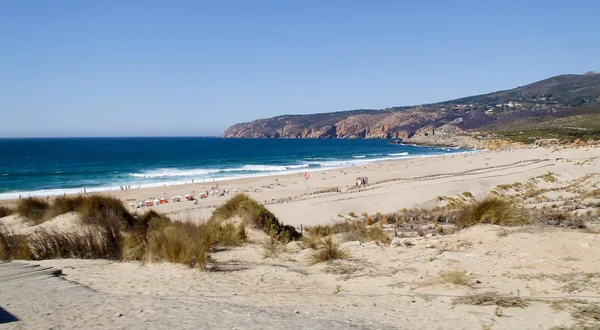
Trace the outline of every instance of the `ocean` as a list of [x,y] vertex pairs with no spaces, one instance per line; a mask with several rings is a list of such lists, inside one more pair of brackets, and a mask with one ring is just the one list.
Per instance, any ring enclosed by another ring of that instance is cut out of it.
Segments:
[[35,139],[0,139],[0,199],[34,196],[60,195],[64,193],[78,193],[85,188],[87,192],[117,190],[124,186],[139,188],[197,182],[314,171],[358,165],[388,160],[456,153],[466,151],[452,148],[424,147],[400,144],[389,144],[387,140],[337,139],[318,140],[314,139],[229,139],[201,137],[168,137],[164,138],[57,138]]

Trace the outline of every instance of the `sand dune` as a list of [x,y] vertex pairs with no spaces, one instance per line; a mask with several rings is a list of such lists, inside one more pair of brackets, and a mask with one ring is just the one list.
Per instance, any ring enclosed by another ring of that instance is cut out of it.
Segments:
[[[315,251],[295,241],[274,253],[265,253],[269,239],[264,233],[249,230],[249,243],[212,254],[217,266],[206,272],[170,263],[115,262],[104,260],[47,260],[34,263],[62,269],[66,279],[93,289],[100,297],[74,293],[74,301],[89,301],[89,309],[73,311],[70,305],[53,306],[47,302],[55,293],[28,287],[3,289],[0,298],[16,298],[12,312],[21,316],[28,327],[42,327],[48,319],[67,328],[76,326],[91,328],[136,325],[149,317],[145,311],[152,311],[153,327],[162,327],[160,315],[179,315],[182,310],[229,316],[222,328],[232,328],[231,320],[238,320],[243,328],[277,328],[272,322],[291,328],[314,327],[349,328],[353,325],[338,323],[349,319],[356,328],[465,329],[549,329],[553,327],[598,327],[600,311],[600,270],[596,253],[600,247],[599,197],[590,193],[600,188],[600,148],[556,149],[535,148],[484,152],[446,157],[414,159],[315,173],[305,182],[301,175],[294,175],[235,180],[218,184],[221,189],[263,188],[249,195],[266,203],[283,222],[295,225],[325,224],[353,213],[395,212],[403,208],[443,206],[456,201],[468,201],[496,193],[514,197],[530,209],[547,209],[588,215],[587,230],[564,228],[561,224],[506,228],[489,225],[480,225],[448,235],[429,234],[421,237],[412,232],[392,245],[354,241],[337,236],[350,259],[310,265],[309,258]],[[201,200],[198,206],[190,202],[172,203],[152,208],[184,220],[197,220],[208,217],[213,208],[226,200],[227,196]],[[164,193],[168,195],[207,189],[199,184],[112,193],[122,199],[143,199]],[[67,213],[42,225],[68,229],[77,216]],[[1,218],[15,230],[25,232],[33,229],[20,223],[18,216]],[[357,176],[369,176],[370,185],[360,188],[352,188]],[[257,318],[255,324],[236,314],[242,311],[245,315],[265,313],[269,318]],[[27,300],[42,307],[33,308],[17,299],[17,289],[27,293]],[[179,328],[194,328],[194,323],[181,314]],[[102,311],[93,303],[103,298],[113,306]],[[220,328],[218,322],[212,319],[205,327]],[[306,323],[296,322],[299,315]]]

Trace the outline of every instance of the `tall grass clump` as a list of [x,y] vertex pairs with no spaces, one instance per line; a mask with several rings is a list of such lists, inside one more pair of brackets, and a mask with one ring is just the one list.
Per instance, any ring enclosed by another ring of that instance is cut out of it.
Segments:
[[[0,228],[0,256],[4,259],[38,259],[70,258],[175,262],[203,269],[211,262],[210,253],[218,248],[238,246],[247,240],[245,223],[262,228],[268,223],[275,237],[284,238],[285,227],[263,206],[245,196],[229,202],[206,222],[197,223],[173,221],[168,217],[151,210],[139,216],[132,215],[117,198],[105,196],[93,195],[57,198],[52,205],[40,200],[30,199],[20,201],[17,211],[40,222],[46,219],[68,212],[76,212],[80,214],[81,228],[75,231],[64,231],[39,228],[27,236],[14,234]],[[229,219],[235,215],[241,217],[245,221],[239,224]]]
[[110,196],[92,195],[81,199],[80,204],[77,209],[81,216],[82,222],[86,224],[101,224],[107,222],[106,218],[110,218],[113,221],[118,221],[126,230],[136,225],[137,220],[125,207],[119,199]]
[[463,206],[459,211],[457,218],[457,225],[460,229],[470,227],[479,224],[492,224],[504,226],[517,226],[526,224],[528,221],[526,211],[522,208],[511,201],[497,197],[488,197],[480,201]]
[[311,264],[315,264],[323,262],[340,259],[345,259],[349,257],[349,253],[347,251],[340,247],[340,244],[333,241],[332,237],[326,237],[322,242],[318,250],[311,255],[309,260]]
[[148,250],[146,257],[148,261],[166,261],[184,264],[193,267],[205,269],[210,259],[209,253],[212,245],[211,237],[204,230],[203,225],[176,221],[171,225],[150,234]]
[[18,235],[8,231],[4,226],[0,225],[0,260],[4,260],[9,261],[16,259],[22,260],[23,259],[29,259],[30,255],[30,252],[26,235]]
[[8,216],[13,214],[14,212],[14,210],[8,207],[2,206],[0,206],[0,218]]
[[35,225],[42,223],[45,219],[45,215],[50,206],[46,201],[39,199],[30,197],[18,200],[16,211],[18,215],[26,219],[31,223]]
[[45,217],[49,219],[57,216],[63,214],[71,212],[77,212],[82,204],[85,197],[77,195],[79,196],[70,197],[59,197],[55,199],[46,212]]
[[48,230],[40,228],[28,238],[32,256],[36,259],[76,258],[89,259],[99,259],[120,260],[121,258],[123,237],[118,227],[108,223],[104,225],[95,225],[86,227],[83,231],[75,232],[70,232],[55,230]]
[[244,194],[240,194],[233,197],[214,211],[209,221],[223,221],[238,216],[247,224],[265,232],[272,237],[285,242],[292,240],[296,240],[301,238],[301,234],[297,232],[293,226],[287,226],[282,224],[275,215],[271,212],[263,205]]

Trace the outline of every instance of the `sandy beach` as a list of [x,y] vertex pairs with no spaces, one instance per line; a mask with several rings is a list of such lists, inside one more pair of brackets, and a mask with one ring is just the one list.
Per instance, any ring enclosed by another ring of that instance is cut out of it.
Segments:
[[[384,213],[419,207],[426,208],[436,205],[436,196],[449,196],[467,191],[476,197],[485,197],[496,185],[513,183],[550,172],[558,174],[564,180],[577,177],[598,170],[589,164],[576,167],[575,163],[600,156],[600,148],[593,147],[575,148],[527,148],[507,150],[481,151],[456,155],[416,158],[394,161],[387,161],[362,166],[308,173],[310,177],[305,180],[303,173],[259,177],[207,183],[200,183],[109,192],[105,192],[126,202],[189,194],[196,195],[217,188],[222,191],[229,190],[230,194],[221,197],[209,194],[209,198],[199,200],[197,205],[190,201],[174,202],[150,207],[158,212],[168,214],[174,219],[198,221],[208,218],[213,210],[233,195],[233,190],[244,191],[253,198],[263,203],[285,223],[295,226],[325,224],[351,212],[362,214]],[[361,188],[355,187],[357,177],[368,177],[369,184]],[[14,200],[0,201],[0,205],[13,204]],[[143,212],[149,208],[141,208],[134,211]]]
[[[262,202],[283,222],[297,227],[329,223],[363,213],[371,214],[446,205],[451,198],[483,198],[495,191],[517,199],[531,209],[547,207],[590,216],[585,230],[564,226],[531,226],[511,228],[489,225],[480,225],[450,234],[438,234],[431,223],[421,227],[427,234],[405,236],[391,245],[342,239],[341,247],[350,255],[348,259],[316,264],[308,262],[314,250],[298,242],[291,242],[275,252],[266,253],[269,237],[262,232],[248,229],[248,242],[244,245],[212,253],[217,266],[210,272],[171,263],[120,262],[104,260],[54,259],[27,263],[63,270],[62,279],[48,278],[0,284],[0,300],[12,302],[6,307],[23,321],[9,324],[4,328],[79,327],[143,328],[142,323],[154,328],[166,328],[170,320],[178,320],[178,328],[286,328],[437,329],[547,329],[592,328],[600,325],[600,273],[596,252],[600,246],[599,199],[586,193],[600,187],[600,148],[587,146],[576,148],[529,148],[480,152],[450,156],[411,159],[312,173],[306,181],[301,174],[254,178],[219,182],[219,189],[246,190],[251,197]],[[176,219],[198,221],[208,218],[213,209],[232,196],[201,199],[197,206],[192,202],[169,203],[150,208]],[[137,200],[211,190],[211,184],[197,184],[112,192],[113,196],[123,200]],[[38,226],[45,228],[73,228],[77,214],[65,214]],[[12,215],[0,220],[16,231],[26,233],[34,230]],[[369,184],[360,188],[353,187],[358,176],[368,176]],[[517,185],[528,183],[536,195],[529,195]],[[200,320],[188,317],[186,311],[208,315]],[[64,301],[59,305],[51,304],[56,300]],[[48,283],[39,287],[34,283]]]

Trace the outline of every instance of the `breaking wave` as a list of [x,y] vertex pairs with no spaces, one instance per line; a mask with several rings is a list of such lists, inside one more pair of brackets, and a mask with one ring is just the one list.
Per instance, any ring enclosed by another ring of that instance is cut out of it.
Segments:
[[298,165],[246,165],[241,167],[235,168],[211,169],[173,169],[165,168],[140,172],[141,173],[130,173],[129,176],[137,178],[157,178],[180,177],[197,177],[206,176],[212,174],[236,172],[281,172],[301,169],[309,167],[309,164],[302,164]]

